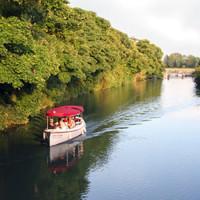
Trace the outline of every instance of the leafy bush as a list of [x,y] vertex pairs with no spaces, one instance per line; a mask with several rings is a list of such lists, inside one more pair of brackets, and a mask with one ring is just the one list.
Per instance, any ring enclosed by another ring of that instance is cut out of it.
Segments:
[[[96,89],[103,89],[123,84],[127,80],[135,74],[141,72],[148,76],[162,76],[162,70],[163,66],[161,61],[162,53],[158,47],[146,40],[136,41],[131,39],[125,34],[111,27],[110,23],[106,20],[98,16],[93,12],[85,11],[79,8],[72,8],[68,6],[68,2],[64,0],[43,0],[39,1],[25,0],[2,1],[0,12],[0,92],[2,95],[0,101],[5,107],[2,116],[9,116],[0,119],[0,124],[7,126],[10,124],[17,124],[26,122],[29,116],[35,115],[44,106],[44,102],[58,101],[59,97],[65,94],[73,94]],[[9,91],[4,86],[9,84]],[[49,98],[49,101],[42,100]],[[17,113],[17,120],[15,114],[12,113]]]

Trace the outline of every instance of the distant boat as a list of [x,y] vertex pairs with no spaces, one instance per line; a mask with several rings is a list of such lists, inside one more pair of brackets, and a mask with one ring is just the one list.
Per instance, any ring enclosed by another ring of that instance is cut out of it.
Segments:
[[84,120],[83,119],[82,114],[84,110],[82,106],[66,105],[67,106],[62,106],[58,107],[48,110],[46,114],[47,120],[47,127],[43,132],[43,138],[45,142],[47,142],[50,147],[59,144],[73,139],[85,133],[86,131],[86,125]]

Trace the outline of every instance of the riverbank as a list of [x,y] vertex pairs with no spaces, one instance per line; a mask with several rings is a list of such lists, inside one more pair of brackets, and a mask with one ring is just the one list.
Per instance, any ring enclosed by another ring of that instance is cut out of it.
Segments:
[[194,76],[195,80],[194,78],[196,85],[196,87],[200,89],[200,67],[198,67],[195,69]]
[[29,119],[39,113],[41,109],[57,104],[61,104],[63,98],[69,99],[72,97],[86,93],[120,86],[131,80],[139,73],[141,77],[151,77],[157,76],[162,77],[163,64],[161,59],[163,54],[160,48],[146,39],[137,41],[129,38],[127,34],[113,28],[109,21],[98,16],[93,12],[88,11],[78,8],[71,8],[66,1],[59,0],[55,2],[42,0],[29,2],[25,1],[20,2],[7,1],[3,2],[0,11],[0,50],[1,48],[0,63],[0,129],[2,129],[20,124],[24,124],[28,123]]
[[48,89],[44,92],[40,90],[36,90],[32,93],[21,97],[20,100],[15,103],[8,106],[0,105],[0,130],[2,130],[19,125],[24,125],[28,123],[30,118],[35,116],[39,114],[40,112],[48,107],[53,107],[53,106],[62,104],[68,100],[70,103],[70,99],[77,98],[82,95],[88,93],[102,92],[107,89],[120,87],[124,85],[130,84],[132,82],[144,81],[148,77],[143,73],[138,73],[134,75],[124,70],[123,66],[120,71],[120,69],[104,74],[99,81],[90,88],[82,87],[75,87],[77,88],[69,87],[59,87],[59,86]]
[[192,76],[194,74],[195,70],[195,68],[165,68],[163,74],[164,72],[164,76],[167,76],[169,74],[182,74]]
[[[123,199],[130,200],[135,199],[152,200],[163,199],[167,200],[176,199],[186,199],[197,200],[200,195],[199,188],[200,181],[199,176],[200,160],[198,159],[200,150],[200,133],[199,129],[200,119],[200,99],[195,90],[195,85],[192,78],[179,79],[142,81],[122,87],[105,90],[102,92],[90,93],[74,99],[70,102],[76,104],[82,103],[86,109],[84,115],[87,125],[87,135],[80,148],[69,149],[67,145],[59,145],[54,148],[44,148],[36,137],[41,134],[46,122],[42,114],[32,119],[28,125],[8,130],[6,135],[0,137],[0,192],[5,200],[21,199],[19,200],[36,199],[48,200],[50,196],[56,199],[79,199],[96,200],[109,198],[109,200]],[[81,154],[76,155],[80,149]]]

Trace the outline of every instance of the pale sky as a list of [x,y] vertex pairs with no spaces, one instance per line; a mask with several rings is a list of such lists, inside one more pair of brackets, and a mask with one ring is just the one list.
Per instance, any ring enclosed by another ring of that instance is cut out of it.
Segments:
[[96,12],[98,16],[102,17],[110,21],[111,25],[115,28],[127,34],[131,37],[135,37],[139,39],[147,39],[158,46],[163,50],[164,54],[168,54],[176,52],[187,55],[191,54],[192,55],[200,57],[200,0],[134,0],[74,0],[70,0],[70,5],[73,7],[79,7],[88,10]]

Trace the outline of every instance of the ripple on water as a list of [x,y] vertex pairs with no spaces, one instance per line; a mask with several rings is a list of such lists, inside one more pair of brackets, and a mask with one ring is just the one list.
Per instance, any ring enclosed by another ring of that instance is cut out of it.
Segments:
[[104,133],[108,131],[114,131],[112,130],[118,131],[127,129],[131,126],[140,125],[143,123],[147,122],[160,117],[162,113],[161,114],[160,104],[160,100],[159,98],[155,98],[149,100],[142,103],[136,103],[129,106],[124,107],[124,109],[121,108],[120,110],[107,117],[103,120],[98,120],[94,123],[94,119],[91,126],[90,121],[87,122],[87,133],[88,137],[96,136]]

